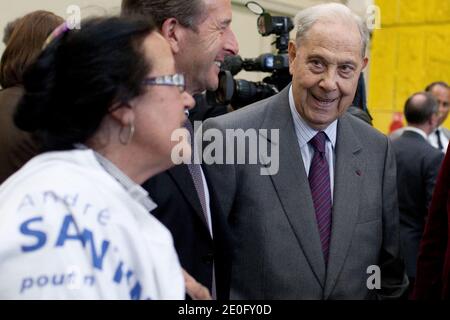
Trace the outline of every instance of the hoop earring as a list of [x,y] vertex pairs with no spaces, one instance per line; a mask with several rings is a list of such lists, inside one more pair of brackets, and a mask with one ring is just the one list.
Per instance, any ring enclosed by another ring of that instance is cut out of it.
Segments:
[[[134,122],[130,122],[130,124],[126,127],[122,127],[119,133],[119,139],[120,143],[124,145],[128,145],[131,141],[133,137],[135,130]],[[127,139],[123,139],[123,129],[129,127]]]

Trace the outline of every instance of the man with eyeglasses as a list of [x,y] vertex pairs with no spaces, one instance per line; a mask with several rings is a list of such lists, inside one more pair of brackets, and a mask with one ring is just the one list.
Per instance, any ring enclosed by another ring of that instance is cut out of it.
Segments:
[[[179,165],[148,180],[143,186],[158,205],[157,209],[152,212],[172,233],[176,249],[182,266],[196,280],[208,288],[213,298],[228,299],[227,278],[225,263],[222,254],[228,252],[227,239],[220,239],[223,233],[218,227],[226,225],[213,220],[218,209],[214,195],[208,186],[207,179],[200,165],[195,163]],[[218,73],[226,55],[234,55],[238,53],[238,46],[235,36],[230,27],[232,16],[230,0],[122,0],[122,15],[136,14],[151,17],[159,27],[161,33],[170,44],[175,60],[177,72],[184,74],[186,81],[186,91],[193,95],[201,93],[206,90],[216,90],[218,86]],[[153,82],[175,83],[176,79],[160,79]],[[188,121],[185,127],[193,133],[192,124]]]

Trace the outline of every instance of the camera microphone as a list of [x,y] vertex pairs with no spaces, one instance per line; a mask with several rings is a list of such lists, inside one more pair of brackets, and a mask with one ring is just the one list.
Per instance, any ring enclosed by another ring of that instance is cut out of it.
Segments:
[[242,70],[244,61],[243,60],[240,55],[229,55],[225,57],[222,67],[222,69],[230,71],[232,75],[236,75],[238,73]]

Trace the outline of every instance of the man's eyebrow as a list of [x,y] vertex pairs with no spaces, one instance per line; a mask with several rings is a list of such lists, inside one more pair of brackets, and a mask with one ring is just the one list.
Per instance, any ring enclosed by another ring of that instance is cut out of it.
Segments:
[[327,62],[327,61],[326,57],[323,56],[319,54],[311,54],[307,56],[307,59],[317,59],[322,60]]
[[226,27],[227,27],[231,24],[232,20],[231,19],[227,19],[220,22],[220,24],[221,26]]
[[[313,59],[318,59],[328,63],[329,61],[325,56],[315,53],[312,54],[307,56],[307,58],[308,60]],[[341,65],[349,64],[355,66],[358,64],[353,60],[345,60],[343,61],[339,61],[338,64]]]
[[340,65],[344,65],[349,64],[355,66],[358,64],[354,61],[352,60],[344,60],[343,62],[339,62]]

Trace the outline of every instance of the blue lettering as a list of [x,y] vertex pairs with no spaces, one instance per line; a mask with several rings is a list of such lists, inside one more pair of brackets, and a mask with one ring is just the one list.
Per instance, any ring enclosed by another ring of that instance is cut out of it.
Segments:
[[39,277],[38,276],[37,282],[37,284],[39,287],[43,287],[47,285],[49,281],[49,280],[48,276],[44,275],[43,275]]
[[43,217],[36,217],[31,219],[30,219],[22,223],[20,227],[20,232],[25,235],[30,236],[36,237],[36,243],[30,246],[21,246],[22,252],[28,252],[37,250],[44,246],[46,242],[46,235],[44,232],[36,230],[31,230],[29,227],[30,224],[34,222],[43,221]]
[[89,208],[93,207],[92,206],[91,204],[87,203],[85,206],[85,208],[83,212],[84,216],[85,215]]
[[130,282],[130,278],[134,275],[134,272],[131,270],[130,269],[127,273],[127,277],[126,275],[128,283]]
[[98,213],[97,220],[100,225],[105,226],[107,225],[107,223],[110,218],[109,210],[107,209],[103,209]]
[[30,289],[33,285],[33,279],[31,278],[24,278],[22,282],[22,284],[20,292],[22,294],[25,290]]
[[[71,215],[66,215],[64,219],[60,234],[56,243],[56,247],[64,245],[66,240],[79,240],[84,248],[88,244],[91,251],[92,261],[94,268],[102,270],[102,266],[105,255],[109,246],[109,241],[103,240],[101,246],[100,253],[97,253],[97,250],[95,246],[93,233],[85,228],[81,234],[77,229],[77,227],[73,218]],[[75,233],[69,234],[69,229],[72,224],[75,229]]]
[[114,282],[119,283],[120,283],[122,279],[123,273],[122,266],[123,268],[123,262],[121,261],[118,266],[114,275],[114,279],[113,277]]
[[59,275],[59,276],[55,274],[54,274],[52,278],[52,284],[55,286],[62,285],[64,284],[64,280],[65,276],[64,274]]
[[19,206],[18,211],[22,209],[22,207],[27,206],[29,206],[34,207],[35,205],[33,201],[31,196],[27,194],[23,199]]
[[87,242],[89,242],[91,251],[93,264],[95,269],[96,268],[102,271],[102,264],[106,253],[109,246],[109,241],[103,240],[101,246],[101,250],[100,255],[97,254],[97,250],[96,250],[92,232],[86,229],[83,232],[83,246],[85,246]]
[[[81,234],[77,232],[77,227],[71,215],[66,215],[64,218],[63,224],[59,235],[56,243],[55,247],[63,246],[66,240],[78,240],[84,246],[83,238]],[[75,233],[71,235],[68,232],[71,225],[75,226]]]
[[139,282],[137,282],[130,292],[130,296],[131,300],[140,300],[142,291],[142,288]]
[[46,203],[47,203],[47,200],[49,197],[55,202],[61,201],[60,197],[53,191],[49,190],[50,191],[45,191],[43,194],[43,202]]
[[76,194],[72,196],[68,195],[65,195],[64,198],[64,203],[71,207],[75,207],[78,200],[78,194]]
[[[138,280],[132,289],[131,288],[130,294],[130,298],[133,300],[137,300],[141,299],[142,290],[142,286],[140,284]],[[124,263],[121,261],[118,266],[115,272],[113,280],[117,283],[120,284],[124,275],[123,267]],[[126,278],[128,285],[130,282],[130,280],[134,273],[131,269],[126,272]]]
[[84,278],[84,284],[88,286],[92,286],[91,287],[95,284],[95,276],[93,275],[86,275]]

